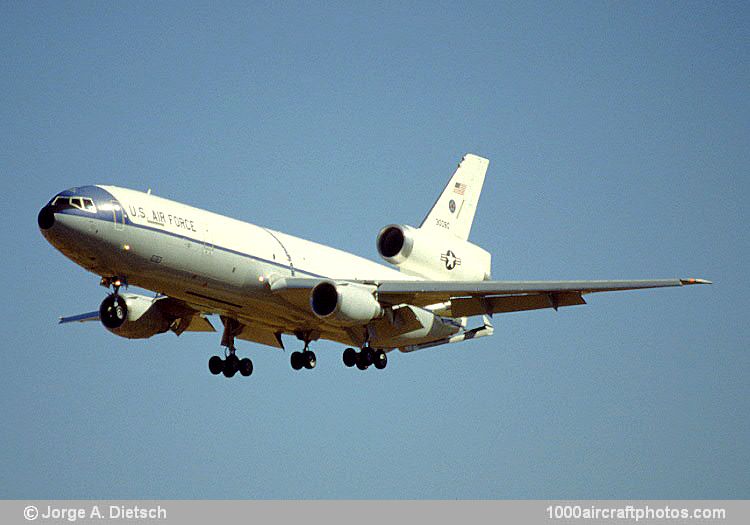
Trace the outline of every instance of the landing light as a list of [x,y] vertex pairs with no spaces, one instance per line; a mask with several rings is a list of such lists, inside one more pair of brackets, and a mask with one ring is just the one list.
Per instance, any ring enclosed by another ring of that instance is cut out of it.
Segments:
[[129,244],[125,244],[124,243],[123,248],[125,251],[129,251],[130,250],[130,246]]

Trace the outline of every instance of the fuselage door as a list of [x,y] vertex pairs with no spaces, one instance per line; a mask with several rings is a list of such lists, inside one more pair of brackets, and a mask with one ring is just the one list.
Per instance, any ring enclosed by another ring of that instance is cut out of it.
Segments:
[[125,225],[124,216],[124,211],[122,207],[118,201],[113,200],[111,203],[113,215],[113,219],[115,230],[123,230]]

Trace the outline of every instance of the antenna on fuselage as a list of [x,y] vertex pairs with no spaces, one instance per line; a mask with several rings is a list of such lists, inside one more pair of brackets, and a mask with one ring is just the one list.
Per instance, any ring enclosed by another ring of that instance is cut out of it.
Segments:
[[148,188],[147,190],[147,194],[150,195],[151,195],[151,190],[152,192],[151,188]]

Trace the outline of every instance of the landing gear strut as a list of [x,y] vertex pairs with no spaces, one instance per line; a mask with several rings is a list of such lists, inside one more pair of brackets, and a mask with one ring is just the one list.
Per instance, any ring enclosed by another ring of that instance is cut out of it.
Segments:
[[124,285],[127,289],[128,284],[127,282],[127,278],[123,277],[113,276],[111,277],[102,277],[100,281],[100,285],[107,288],[112,287],[113,289],[113,295],[118,296],[120,287]]
[[387,355],[382,349],[373,349],[369,346],[364,346],[361,351],[357,351],[353,348],[347,348],[343,353],[343,361],[346,367],[356,367],[361,370],[366,370],[370,365],[374,365],[378,369],[384,369],[387,364]]
[[221,316],[224,324],[224,330],[221,344],[226,347],[225,360],[218,356],[212,356],[208,363],[210,372],[215,375],[223,374],[226,378],[232,378],[238,371],[242,376],[247,377],[251,375],[253,371],[253,362],[248,358],[244,358],[240,359],[236,354],[234,343],[235,336],[241,332],[242,326],[239,322],[233,319]]

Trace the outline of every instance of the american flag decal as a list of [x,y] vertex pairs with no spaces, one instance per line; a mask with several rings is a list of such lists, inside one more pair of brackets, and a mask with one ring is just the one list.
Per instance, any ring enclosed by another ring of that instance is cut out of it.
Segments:
[[454,187],[454,193],[455,193],[459,195],[464,195],[465,191],[468,187],[464,184],[457,182]]

